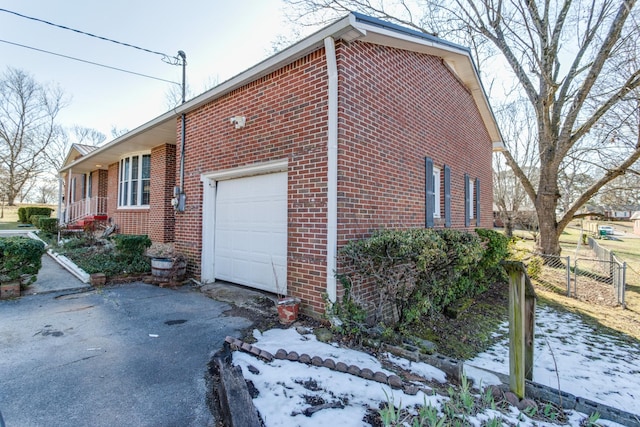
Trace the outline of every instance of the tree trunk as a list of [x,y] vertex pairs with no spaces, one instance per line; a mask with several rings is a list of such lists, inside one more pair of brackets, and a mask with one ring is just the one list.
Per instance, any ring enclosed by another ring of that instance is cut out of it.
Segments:
[[504,227],[505,235],[510,238],[513,237],[514,224],[513,219],[510,215],[505,215],[504,222]]
[[561,249],[559,243],[559,230],[556,218],[556,211],[557,199],[555,194],[544,193],[540,193],[537,199],[536,208],[538,219],[539,232],[537,244],[537,251],[543,254],[552,255],[560,255]]

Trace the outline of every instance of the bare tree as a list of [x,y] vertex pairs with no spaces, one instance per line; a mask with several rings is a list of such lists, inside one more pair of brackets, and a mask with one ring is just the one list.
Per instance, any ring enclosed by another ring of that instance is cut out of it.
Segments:
[[50,204],[54,202],[57,198],[58,192],[58,188],[55,182],[45,182],[36,187],[36,195],[35,202],[42,204]]
[[628,171],[625,175],[619,179],[608,184],[599,192],[598,197],[599,204],[603,206],[608,206],[620,208],[628,207],[632,210],[638,210],[640,207],[640,175],[635,171],[632,172]]
[[55,138],[52,139],[47,149],[43,152],[43,156],[54,173],[61,168],[72,144],[81,144],[93,146],[99,146],[107,139],[106,135],[96,129],[84,127],[79,125],[75,125],[68,129],[60,129]]
[[[493,161],[494,205],[503,223],[506,235],[511,236],[516,225],[528,228],[532,226],[531,215],[533,205],[518,178],[502,156],[495,156]],[[502,124],[501,132],[506,140],[512,141],[512,156],[517,159],[522,168],[530,179],[534,179],[539,173],[535,141],[536,120],[530,110],[522,107],[527,101],[523,99],[517,99],[512,102],[504,104],[496,113],[496,117]]]
[[[505,76],[501,67],[484,68],[483,73],[503,72],[502,79],[512,78],[517,84],[516,91],[524,95],[536,119],[535,135],[539,173],[534,181],[512,153],[514,142],[506,140],[505,158],[535,206],[540,230],[538,248],[545,254],[560,254],[559,237],[579,209],[605,185],[620,176],[640,158],[637,121],[627,121],[638,109],[638,88],[640,84],[640,69],[638,65],[638,44],[640,33],[637,23],[636,0],[547,1],[537,0],[514,0],[506,2],[491,0],[429,0],[422,2],[367,0],[284,0],[291,6],[290,13],[299,22],[317,22],[334,18],[351,10],[359,11],[429,33],[436,32],[443,36],[471,46],[474,52],[489,56],[499,53],[499,59],[504,60],[510,75]],[[598,164],[595,180],[569,203],[561,213],[557,208],[562,195],[559,177],[569,155],[579,160]],[[626,127],[628,132],[617,136],[619,143],[612,151],[601,135]]]
[[111,131],[111,135],[114,139],[119,137],[129,132],[129,129],[127,128],[118,128],[117,126],[113,125],[112,124]]
[[35,81],[32,76],[23,71],[9,67],[2,76],[0,83],[0,165],[6,177],[3,188],[9,206],[14,205],[15,198],[24,193],[25,185],[47,169],[44,153],[52,141],[59,137],[61,130],[55,121],[59,112],[65,105],[64,95],[59,88],[44,86]]
[[[171,85],[165,93],[165,104],[168,109],[174,109],[182,103],[182,87],[179,85]],[[214,87],[219,83],[219,79],[216,77],[209,76],[202,85],[202,90],[197,94],[189,83],[186,84],[185,93],[185,100],[188,100]]]

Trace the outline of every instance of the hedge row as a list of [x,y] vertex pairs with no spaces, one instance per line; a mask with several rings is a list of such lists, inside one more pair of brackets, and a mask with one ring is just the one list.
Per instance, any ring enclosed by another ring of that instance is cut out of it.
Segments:
[[50,217],[53,210],[52,208],[44,207],[19,207],[18,210],[18,219],[20,223],[26,224],[31,222],[31,217],[34,215],[41,215],[46,217]]
[[503,273],[499,263],[508,253],[508,238],[497,232],[479,229],[474,233],[450,229],[377,230],[369,239],[351,241],[340,250],[340,257],[343,270],[339,276],[341,281],[348,289],[347,295],[355,301],[365,301],[370,298],[372,287],[375,301],[364,308],[375,322],[408,324],[424,315],[442,312],[447,305],[463,297],[473,296],[483,292],[491,281],[503,279]]

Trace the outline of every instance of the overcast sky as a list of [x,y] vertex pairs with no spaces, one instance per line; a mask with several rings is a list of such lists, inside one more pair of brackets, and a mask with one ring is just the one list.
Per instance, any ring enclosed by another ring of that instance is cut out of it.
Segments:
[[[273,41],[280,35],[288,34],[287,25],[282,18],[282,0],[184,0],[180,2],[164,0],[113,0],[102,2],[71,0],[0,0],[0,8],[173,56],[181,49],[187,56],[187,83],[197,95],[213,82],[222,82],[252,66],[271,54]],[[5,43],[10,42],[127,70],[180,83],[182,76],[181,67],[167,64],[157,55],[101,40],[0,11],[0,70],[3,74],[8,66],[27,71],[40,83],[57,83],[70,98],[70,104],[60,115],[60,122],[67,127],[74,124],[99,130],[111,139],[111,127],[133,129],[168,110],[166,95],[172,84],[80,62]]]

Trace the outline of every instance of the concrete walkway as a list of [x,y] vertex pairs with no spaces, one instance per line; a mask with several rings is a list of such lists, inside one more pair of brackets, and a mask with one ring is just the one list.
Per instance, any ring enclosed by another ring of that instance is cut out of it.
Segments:
[[[42,267],[38,274],[36,282],[30,285],[26,290],[22,292],[22,295],[32,295],[53,292],[90,289],[90,285],[81,281],[60,264],[51,256],[45,253],[42,258]],[[24,230],[6,230],[0,231],[0,237],[22,236],[27,238],[29,232],[34,230],[26,229]]]
[[90,285],[81,281],[59,264],[49,255],[45,253],[42,258],[42,267],[38,274],[36,282],[30,285],[22,294],[25,295],[32,295],[51,292],[67,291],[85,289],[89,289]]

